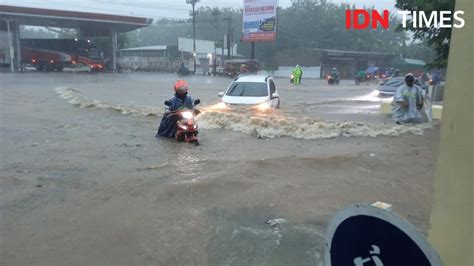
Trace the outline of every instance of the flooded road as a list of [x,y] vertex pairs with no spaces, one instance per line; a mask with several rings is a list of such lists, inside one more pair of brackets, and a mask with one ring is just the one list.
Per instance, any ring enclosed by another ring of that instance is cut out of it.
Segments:
[[[0,233],[2,237],[1,257],[6,265],[122,264],[149,265],[323,265],[324,239],[327,222],[334,213],[350,203],[390,202],[395,211],[423,230],[427,228],[430,208],[434,159],[438,137],[438,126],[401,127],[393,125],[389,118],[378,113],[379,99],[371,86],[355,86],[349,80],[338,86],[328,86],[321,80],[305,80],[300,87],[289,86],[287,79],[276,79],[276,85],[282,100],[281,108],[267,115],[238,109],[223,113],[210,108],[219,101],[217,93],[224,90],[231,80],[223,78],[196,76],[187,78],[192,96],[201,99],[203,114],[199,118],[201,147],[154,138],[163,108],[163,101],[171,97],[175,75],[144,73],[111,74],[30,73],[16,74],[2,73],[0,77],[1,99]],[[265,222],[278,217],[284,222],[273,227]]]

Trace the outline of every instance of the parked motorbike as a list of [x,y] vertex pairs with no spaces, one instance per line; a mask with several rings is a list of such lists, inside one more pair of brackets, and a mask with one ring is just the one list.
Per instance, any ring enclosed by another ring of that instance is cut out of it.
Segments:
[[335,75],[328,75],[327,79],[328,85],[339,84],[340,80],[340,77]]
[[[197,137],[198,133],[198,126],[194,118],[201,112],[199,110],[194,108],[192,109],[183,108],[173,112],[169,113],[168,116],[177,116],[176,123],[176,128],[177,128],[175,136],[176,141],[180,142],[193,143],[197,146],[200,145]],[[171,105],[171,101],[166,101],[163,103],[167,106]],[[194,106],[200,103],[199,99],[194,100]]]

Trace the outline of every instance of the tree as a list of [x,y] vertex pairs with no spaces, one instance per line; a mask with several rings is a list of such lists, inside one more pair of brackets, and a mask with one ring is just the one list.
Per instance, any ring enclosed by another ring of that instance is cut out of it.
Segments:
[[[432,25],[431,27],[414,28],[412,19],[408,17],[406,30],[399,25],[398,29],[413,32],[413,38],[416,40],[426,41],[428,45],[434,48],[436,52],[436,56],[433,62],[428,66],[432,68],[445,68],[447,65],[447,61],[449,53],[449,48],[451,33],[451,28],[436,28]],[[397,0],[396,5],[398,9],[409,11],[423,11],[428,14],[439,11],[439,10],[454,11],[455,4],[455,0]],[[438,16],[438,23],[440,18]]]
[[[345,29],[345,10],[353,8],[346,4],[337,5],[331,2],[322,0],[294,0],[291,7],[277,9],[277,40],[273,42],[259,42],[256,46],[255,57],[267,66],[276,67],[278,63],[282,63],[281,55],[284,51],[286,58],[299,55],[305,51],[310,51],[315,48],[366,51],[400,54],[425,60],[430,57],[430,51],[425,42],[419,42],[407,43],[407,33],[395,30],[400,21],[396,16],[390,17],[390,29],[350,30]],[[196,17],[196,38],[205,40],[216,41],[219,47],[222,47],[223,37],[228,32],[228,26],[224,18],[232,17],[233,38],[234,43],[238,43],[238,54],[250,57],[251,49],[250,43],[240,42],[242,27],[242,9],[201,7]],[[192,25],[189,20],[177,20],[161,19],[151,26],[127,34],[129,47],[153,45],[177,45],[177,37],[192,37]],[[369,13],[372,8],[368,8]]]

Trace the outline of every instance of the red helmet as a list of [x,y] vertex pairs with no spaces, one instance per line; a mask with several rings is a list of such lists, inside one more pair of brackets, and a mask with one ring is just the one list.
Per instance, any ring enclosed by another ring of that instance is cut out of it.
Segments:
[[187,93],[188,91],[188,85],[186,81],[184,80],[177,80],[174,85],[174,89],[176,93],[181,94],[181,95]]

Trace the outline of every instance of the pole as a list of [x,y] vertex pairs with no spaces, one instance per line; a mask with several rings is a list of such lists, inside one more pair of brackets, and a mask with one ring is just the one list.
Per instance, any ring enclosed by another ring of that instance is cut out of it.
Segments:
[[19,71],[23,71],[22,64],[21,46],[20,31],[20,25],[18,21],[14,23],[14,41],[16,57],[15,56],[16,60],[17,70]]
[[224,19],[228,21],[227,44],[227,58],[230,59],[231,57],[230,51],[231,45],[231,41],[232,21],[232,17],[230,16],[228,17],[227,17]]
[[255,42],[251,42],[251,59],[255,59]]
[[[467,23],[462,30],[452,32],[448,62],[445,95],[443,103],[442,119],[438,149],[438,153],[430,222],[431,227],[428,233],[428,239],[438,251],[445,265],[474,265],[474,259],[472,251],[473,237],[473,152],[474,148],[473,137],[473,126],[474,121],[473,112],[474,107],[472,87],[468,85],[473,83],[472,66],[473,59],[472,46],[472,32],[474,28],[472,23]],[[466,21],[472,21],[472,1],[456,1],[455,10],[464,10]]]
[[192,15],[193,33],[193,68],[193,72],[195,75],[196,71],[196,44],[195,27],[195,8],[196,0],[192,0]]
[[112,33],[111,40],[112,38],[112,69],[115,74],[117,71],[117,60],[116,56],[117,50],[117,34],[114,30]]
[[214,40],[214,47],[213,66],[213,73],[214,77],[216,75],[217,63],[217,37],[218,27],[217,16],[218,18],[220,11],[219,13],[218,9],[215,9],[212,14],[214,17],[214,25],[215,29]]
[[11,72],[14,72],[14,51],[12,39],[11,34],[10,23],[11,22],[7,20],[7,29],[9,41],[9,45],[10,59],[10,64]]

